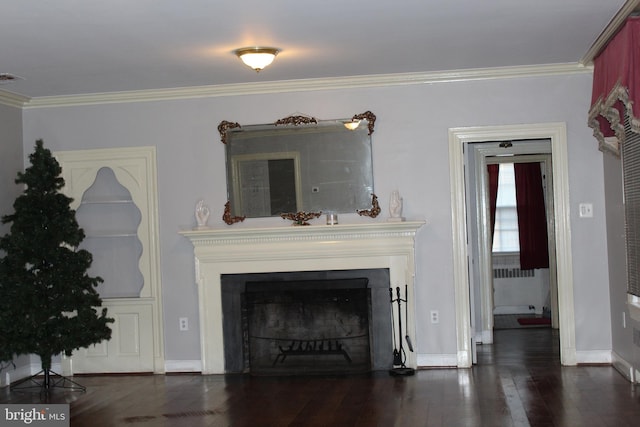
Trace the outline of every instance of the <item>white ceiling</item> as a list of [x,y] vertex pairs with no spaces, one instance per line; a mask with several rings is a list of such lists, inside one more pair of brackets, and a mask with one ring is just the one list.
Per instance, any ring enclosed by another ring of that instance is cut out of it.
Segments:
[[[0,0],[0,73],[8,73],[25,79],[1,85],[0,89],[31,98],[80,94],[161,89],[316,78],[424,72],[545,64],[578,63],[612,19],[625,4],[625,0],[331,0],[314,1],[294,0],[107,0]],[[245,66],[232,54],[233,49],[253,45],[275,46],[283,50],[271,66],[257,74]]]

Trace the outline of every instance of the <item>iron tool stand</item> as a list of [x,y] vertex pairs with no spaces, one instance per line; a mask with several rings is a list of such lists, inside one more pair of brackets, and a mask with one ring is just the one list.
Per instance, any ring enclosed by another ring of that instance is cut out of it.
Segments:
[[[398,317],[398,341],[396,341],[395,330],[393,331],[394,348],[393,357],[393,363],[394,367],[389,371],[390,375],[399,376],[410,376],[415,374],[415,369],[406,367],[405,363],[406,359],[406,354],[403,347],[402,316],[401,302],[407,302],[407,299],[402,299],[400,293],[400,287],[396,287],[396,298],[393,297],[393,289],[389,288],[390,296],[390,304],[397,303]],[[413,348],[408,333],[405,337],[410,351],[413,352]],[[393,318],[393,309],[391,310],[392,324],[392,328],[395,329]],[[407,295],[407,287],[405,284],[405,298]],[[408,318],[408,314],[405,310],[405,317]],[[399,347],[395,345],[399,342]]]

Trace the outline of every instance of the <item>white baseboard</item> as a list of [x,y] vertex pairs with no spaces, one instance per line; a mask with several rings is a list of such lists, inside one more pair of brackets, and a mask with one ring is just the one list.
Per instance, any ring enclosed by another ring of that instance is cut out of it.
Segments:
[[[35,374],[41,371],[41,365],[39,359],[34,362],[15,368],[10,367],[0,372],[0,387],[4,387]],[[166,372],[202,372],[202,365],[200,360],[174,360],[165,362],[165,368]],[[51,368],[51,370],[58,374],[65,375],[62,370],[62,362],[53,362]]]
[[24,378],[28,377],[38,371],[32,372],[32,365],[24,365],[16,368],[10,367],[7,368],[0,373],[0,386],[4,387],[9,385],[14,382],[18,381]]
[[621,374],[628,380],[633,383],[640,383],[640,372],[634,368],[632,364],[623,358],[618,354],[616,352],[612,352],[612,366]]
[[[417,354],[417,364],[419,368],[434,367],[457,367],[457,358],[455,354]],[[190,372],[202,372],[202,365],[200,360],[165,360],[165,369],[167,373]]]
[[418,368],[441,367],[457,367],[457,354],[417,354],[417,362]]
[[[36,374],[42,370],[41,364],[39,360],[37,361],[14,368],[10,367],[3,371],[0,375],[0,386],[4,387],[23,379]],[[52,363],[51,369],[55,372],[59,372],[59,364]]]
[[[419,368],[434,367],[457,367],[457,358],[455,354],[442,354],[417,354],[417,364]],[[190,372],[202,372],[202,365],[200,360],[165,360],[165,369],[167,373]]]
[[201,360],[165,360],[165,372],[168,373],[175,372],[173,373],[182,372],[202,372],[202,365]]
[[611,350],[594,350],[592,351],[576,351],[576,362],[579,364],[612,364],[612,354]]

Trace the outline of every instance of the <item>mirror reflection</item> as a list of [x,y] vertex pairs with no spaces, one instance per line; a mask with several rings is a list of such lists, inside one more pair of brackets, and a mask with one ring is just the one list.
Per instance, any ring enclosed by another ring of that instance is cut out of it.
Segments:
[[322,212],[351,213],[371,207],[373,186],[371,136],[375,119],[374,113],[366,112],[347,119],[321,120],[305,116],[293,116],[282,119],[273,124],[247,125],[224,121],[218,126],[222,142],[226,144],[227,186],[230,214],[235,217],[269,217],[291,212]]

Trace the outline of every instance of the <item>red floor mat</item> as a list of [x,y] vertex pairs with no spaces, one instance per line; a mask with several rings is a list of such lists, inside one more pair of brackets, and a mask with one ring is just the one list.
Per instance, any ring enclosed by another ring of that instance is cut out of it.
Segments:
[[526,318],[518,318],[517,320],[520,325],[550,325],[551,323],[551,319],[546,317],[530,317]]

